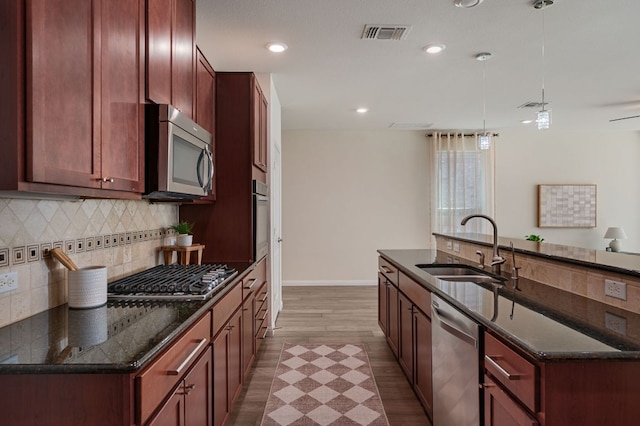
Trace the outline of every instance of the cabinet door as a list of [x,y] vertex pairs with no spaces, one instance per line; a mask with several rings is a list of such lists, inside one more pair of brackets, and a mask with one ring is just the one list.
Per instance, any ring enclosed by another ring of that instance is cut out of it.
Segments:
[[196,102],[195,121],[208,131],[213,134],[215,129],[215,72],[200,50],[197,50],[196,91]]
[[230,329],[229,334],[228,375],[229,379],[228,386],[229,406],[231,406],[233,402],[239,394],[241,389],[242,379],[242,311],[240,308],[231,318],[229,322]]
[[101,66],[99,75],[101,76],[101,163],[102,188],[136,192],[143,192],[144,186],[143,153],[144,149],[143,108],[143,72],[140,59],[140,44],[143,30],[144,10],[144,1],[109,0],[101,2]]
[[432,350],[431,323],[429,317],[420,311],[416,309],[413,314],[414,334],[414,357],[415,361],[414,378],[414,388],[416,393],[430,417],[432,416],[433,398],[432,375]]
[[267,152],[268,130],[268,103],[255,77],[253,79],[253,98],[252,102],[253,108],[252,118],[253,134],[253,162],[255,166],[263,172],[267,172]]
[[211,425],[212,417],[212,351],[210,347],[204,353],[185,378],[184,381],[185,406],[185,426],[206,426]]
[[94,68],[99,67],[99,61],[94,54],[98,41],[93,36],[94,11],[93,2],[84,0],[33,0],[28,2],[27,13],[27,62],[26,76],[27,128],[26,135],[27,181],[99,188],[100,166],[100,112],[96,102],[95,82],[93,75]]
[[172,39],[173,6],[173,0],[147,0],[146,56],[147,90],[147,98],[152,101],[158,104],[171,104],[171,92],[172,88],[171,71]]
[[195,74],[196,53],[195,50],[195,4],[193,0],[174,0],[175,15],[172,44],[172,69],[171,67],[172,104],[187,116],[195,119],[194,112]]
[[242,370],[244,376],[254,360],[255,354],[255,294],[252,293],[243,303],[242,308]]
[[399,333],[398,291],[398,290],[395,286],[391,284],[387,286],[387,299],[388,303],[387,307],[388,311],[388,319],[389,317],[388,326],[387,341],[396,357],[398,357]]
[[162,407],[154,419],[149,424],[149,426],[180,426],[185,425],[184,418],[185,407],[184,400],[184,389],[183,384],[181,384]]
[[537,426],[539,423],[532,417],[517,403],[502,390],[498,384],[485,375],[484,396],[484,404],[485,408],[484,413],[486,426],[501,426],[505,425],[522,426]]
[[399,318],[400,338],[398,356],[399,363],[411,383],[413,384],[413,305],[411,301],[402,294],[399,294],[398,299]]
[[387,297],[388,289],[387,290],[388,284],[386,278],[380,273],[378,273],[378,323],[385,336],[387,336],[388,330],[388,301]]
[[230,405],[228,395],[229,382],[228,373],[228,367],[229,363],[228,356],[229,352],[228,348],[229,344],[229,329],[227,325],[214,340],[213,345],[213,408],[214,420],[213,424],[216,426],[221,426],[226,420],[230,410]]

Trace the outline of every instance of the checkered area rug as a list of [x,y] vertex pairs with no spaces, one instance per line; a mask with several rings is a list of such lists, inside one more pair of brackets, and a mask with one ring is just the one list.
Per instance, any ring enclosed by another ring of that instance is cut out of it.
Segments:
[[354,425],[389,426],[371,370],[367,354],[362,345],[342,344],[311,344],[297,345],[285,343],[275,373],[262,421],[262,426],[277,426]]

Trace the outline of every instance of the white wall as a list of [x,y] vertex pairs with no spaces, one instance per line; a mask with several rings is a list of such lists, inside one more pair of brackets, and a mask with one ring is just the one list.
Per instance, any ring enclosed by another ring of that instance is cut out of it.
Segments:
[[430,240],[428,230],[428,209],[426,156],[427,152],[424,132],[392,131],[369,132],[351,131],[284,131],[282,144],[283,234],[283,279],[285,284],[298,284],[302,281],[324,282],[347,281],[354,283],[375,283],[377,267],[377,248],[425,248]]
[[[609,226],[622,226],[629,238],[621,243],[625,251],[640,252],[640,160],[640,132],[588,132],[538,131],[534,129],[500,131],[500,137],[495,139],[496,147],[496,217],[501,236],[521,238],[531,233],[542,235],[549,242],[603,250],[610,242],[602,237]],[[537,184],[564,184],[597,184],[597,228],[582,229],[564,228],[537,228]]]

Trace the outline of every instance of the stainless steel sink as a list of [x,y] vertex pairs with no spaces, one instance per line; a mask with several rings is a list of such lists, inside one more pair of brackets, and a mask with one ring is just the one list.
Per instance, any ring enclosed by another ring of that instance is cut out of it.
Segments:
[[431,275],[439,279],[447,281],[465,281],[477,283],[503,284],[506,279],[502,277],[491,274],[480,269],[465,265],[435,264],[418,264],[416,266]]

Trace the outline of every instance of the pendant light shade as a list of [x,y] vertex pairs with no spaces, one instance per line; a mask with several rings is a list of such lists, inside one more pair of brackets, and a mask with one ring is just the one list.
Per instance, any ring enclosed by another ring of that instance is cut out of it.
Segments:
[[476,60],[483,62],[483,132],[477,136],[477,145],[478,149],[483,150],[489,150],[491,147],[491,136],[486,130],[486,61],[490,59],[492,55],[488,52],[484,52],[476,55]]
[[553,4],[553,0],[539,0],[534,3],[534,8],[542,11],[542,46],[541,50],[542,64],[542,105],[541,109],[537,114],[536,122],[538,130],[544,130],[549,129],[551,122],[551,111],[546,109],[545,96],[545,31],[544,10]]

